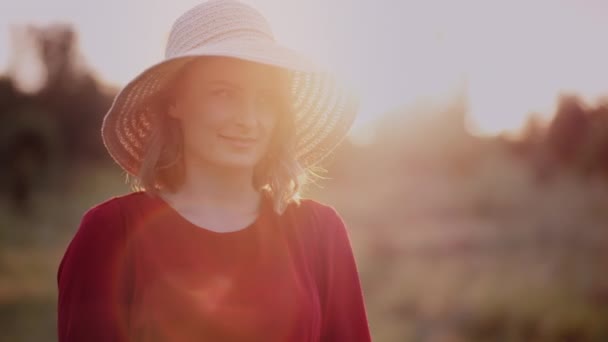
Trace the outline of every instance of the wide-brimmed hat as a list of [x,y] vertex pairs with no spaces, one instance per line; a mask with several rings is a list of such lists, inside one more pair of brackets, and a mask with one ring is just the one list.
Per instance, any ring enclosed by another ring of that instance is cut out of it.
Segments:
[[313,166],[323,159],[342,141],[355,119],[358,101],[351,88],[339,83],[334,74],[301,54],[277,42],[266,19],[255,9],[236,0],[210,0],[192,8],[180,16],[172,25],[166,46],[164,60],[147,68],[127,84],[116,96],[109,110],[104,117],[101,131],[104,145],[114,160],[126,171],[132,175],[137,175],[154,120],[150,115],[159,115],[148,108],[151,99],[165,87],[180,68],[193,59],[205,56],[220,56],[237,58],[287,69],[290,86],[289,92],[295,116],[296,138],[295,151],[296,157],[303,167]]

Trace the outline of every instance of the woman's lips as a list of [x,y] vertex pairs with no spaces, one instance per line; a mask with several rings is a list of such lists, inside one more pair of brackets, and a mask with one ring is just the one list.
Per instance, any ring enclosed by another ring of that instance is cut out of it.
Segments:
[[230,143],[232,145],[238,147],[242,147],[244,148],[253,146],[257,141],[257,139],[249,138],[233,137],[220,135],[220,137],[224,139]]

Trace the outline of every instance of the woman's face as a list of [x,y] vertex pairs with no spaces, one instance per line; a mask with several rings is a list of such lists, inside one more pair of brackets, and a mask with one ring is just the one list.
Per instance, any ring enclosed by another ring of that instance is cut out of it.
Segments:
[[180,120],[184,142],[184,153],[186,158],[195,158],[201,161],[227,167],[252,168],[263,158],[267,151],[281,111],[279,95],[284,93],[277,69],[261,64],[236,59],[220,57],[205,57],[190,64],[177,82],[174,93],[174,101],[169,110],[169,115]]

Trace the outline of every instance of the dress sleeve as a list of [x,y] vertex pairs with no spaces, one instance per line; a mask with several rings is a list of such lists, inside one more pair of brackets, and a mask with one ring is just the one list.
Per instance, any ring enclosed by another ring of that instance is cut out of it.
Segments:
[[321,246],[325,246],[324,251],[320,253],[324,257],[321,261],[322,278],[320,295],[322,300],[323,319],[322,330],[322,341],[339,342],[343,341],[356,342],[366,342],[371,341],[371,337],[360,279],[347,228],[343,220],[334,208],[326,207],[321,218],[322,224],[326,226],[325,233],[321,235],[325,241],[321,241]]
[[83,217],[77,231],[69,244],[59,265],[57,274],[58,292],[57,325],[59,342],[87,341],[92,342],[118,342],[127,341],[127,310],[128,306],[126,248],[125,229],[122,216],[116,200],[110,200],[88,210]]

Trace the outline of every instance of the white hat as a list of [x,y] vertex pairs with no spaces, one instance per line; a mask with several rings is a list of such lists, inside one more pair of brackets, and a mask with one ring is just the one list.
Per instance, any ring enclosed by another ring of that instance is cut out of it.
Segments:
[[331,152],[343,139],[353,123],[359,102],[352,92],[337,83],[335,77],[299,53],[276,42],[267,21],[257,10],[236,0],[210,0],[192,8],[180,16],[172,26],[166,47],[164,60],[147,68],[125,86],[115,97],[111,107],[104,117],[101,131],[104,145],[112,157],[124,170],[133,175],[137,175],[152,123],[156,121],[150,118],[151,112],[146,109],[150,99],[170,81],[172,75],[189,61],[202,56],[226,56],[288,69],[292,102],[295,113],[296,141],[296,157],[304,168],[316,164]]

